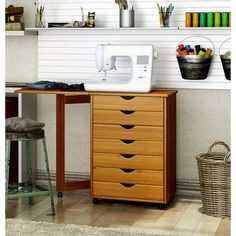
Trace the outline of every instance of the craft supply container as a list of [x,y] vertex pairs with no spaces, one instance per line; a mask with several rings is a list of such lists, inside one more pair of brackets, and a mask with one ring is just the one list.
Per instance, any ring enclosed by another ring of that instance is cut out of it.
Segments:
[[[207,78],[212,59],[213,55],[203,55],[205,56],[197,55],[176,55],[182,78],[188,80],[203,80]],[[187,40],[188,39],[195,37],[201,37],[207,39],[212,45],[215,50],[215,48],[213,42],[209,39],[204,36],[198,35],[193,35],[188,37],[181,41],[178,45],[183,44],[183,42]],[[215,51],[214,49],[213,52]]]
[[120,26],[121,28],[125,28],[134,27],[135,23],[135,14],[134,10],[120,10]]
[[224,71],[225,77],[227,80],[231,80],[231,55],[226,55],[222,54],[222,48],[225,43],[231,39],[229,38],[224,41],[222,43],[219,49],[219,53],[222,65]]
[[[230,149],[228,145],[221,141],[217,141],[212,144],[209,148],[208,152],[197,155],[196,157],[198,168],[202,205],[202,212],[205,214],[216,217],[230,217],[231,215],[230,211],[231,207],[231,170]],[[213,151],[213,147],[222,145],[225,149],[225,151],[219,152]]]

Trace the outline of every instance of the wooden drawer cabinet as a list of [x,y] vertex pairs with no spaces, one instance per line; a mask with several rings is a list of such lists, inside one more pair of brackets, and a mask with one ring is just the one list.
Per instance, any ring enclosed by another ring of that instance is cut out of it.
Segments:
[[176,91],[156,91],[144,94],[138,93],[97,93],[92,95],[91,104],[91,125],[92,129],[91,138],[91,194],[94,199],[112,199],[153,202],[162,204],[166,204],[175,196],[176,181]]

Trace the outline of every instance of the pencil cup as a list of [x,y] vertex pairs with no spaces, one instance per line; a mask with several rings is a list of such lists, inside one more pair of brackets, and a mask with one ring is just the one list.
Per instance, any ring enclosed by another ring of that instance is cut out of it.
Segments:
[[120,26],[121,28],[125,28],[134,27],[135,17],[135,15],[134,10],[120,10]]
[[163,12],[159,12],[160,22],[160,27],[170,27],[170,19],[171,13],[170,13],[167,11],[161,11]]

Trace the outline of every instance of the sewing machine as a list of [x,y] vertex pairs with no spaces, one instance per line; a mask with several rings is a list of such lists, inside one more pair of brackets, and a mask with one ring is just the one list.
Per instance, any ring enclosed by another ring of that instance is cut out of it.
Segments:
[[[125,45],[99,44],[96,48],[96,60],[97,68],[100,72],[104,72],[104,77],[96,81],[88,81],[84,83],[85,89],[87,91],[102,91],[125,92],[147,92],[151,91],[152,87],[152,67],[154,55],[155,53],[152,45]],[[117,57],[130,57],[132,65],[131,72],[131,77],[126,79],[113,79],[107,77],[107,71],[115,69],[116,71],[116,65],[115,67]]]

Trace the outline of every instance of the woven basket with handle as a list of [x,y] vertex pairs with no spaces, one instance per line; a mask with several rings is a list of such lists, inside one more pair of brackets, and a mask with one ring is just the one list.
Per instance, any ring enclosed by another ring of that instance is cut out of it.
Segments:
[[[209,148],[208,152],[200,154],[196,156],[197,162],[200,185],[202,204],[203,205],[202,209],[203,213],[209,215],[217,217],[230,217],[230,211],[231,205],[230,201],[231,197],[231,181],[230,177],[231,173],[230,149],[228,145],[221,141],[217,141],[212,144]],[[214,146],[218,146],[220,145],[226,148],[226,152],[217,152],[212,150]]]

